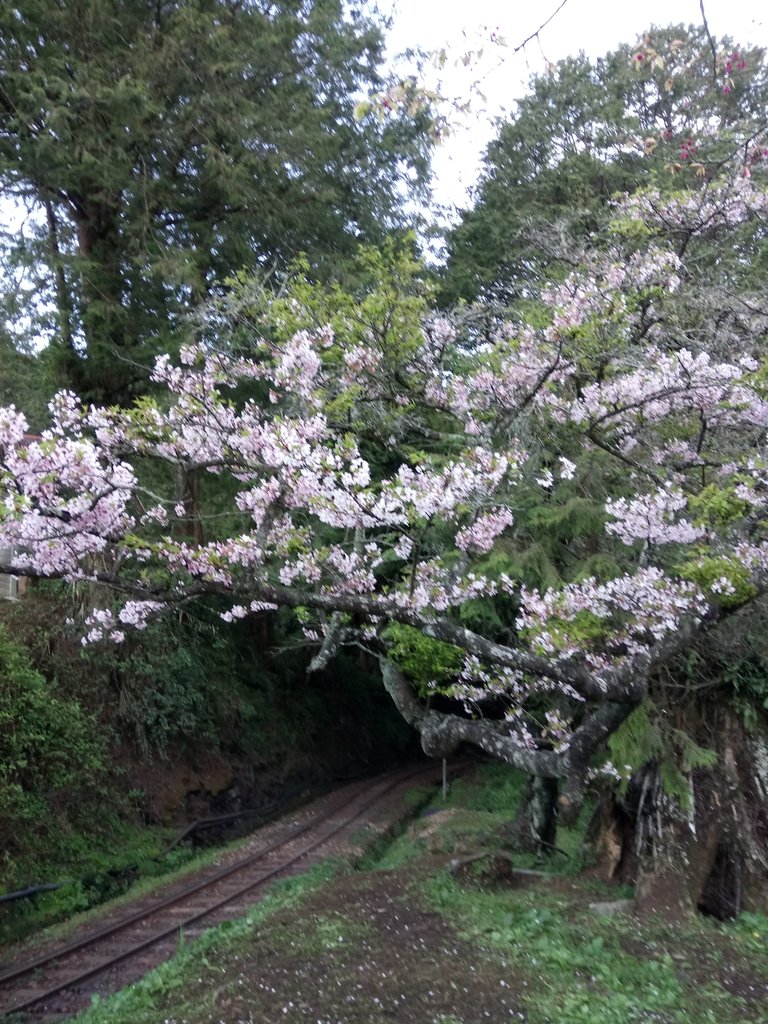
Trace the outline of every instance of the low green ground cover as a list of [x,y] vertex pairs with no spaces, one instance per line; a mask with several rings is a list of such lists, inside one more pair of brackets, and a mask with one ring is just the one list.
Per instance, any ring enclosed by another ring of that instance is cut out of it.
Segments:
[[[62,882],[61,888],[0,905],[0,944],[6,944],[36,933],[57,922],[81,921],[84,913],[130,890],[135,895],[137,879],[143,879],[142,888],[154,888],[159,877],[172,873],[193,858],[193,851],[186,849],[174,851],[166,857],[161,854],[171,835],[168,829],[139,827],[115,818],[108,835],[102,836],[100,847],[90,845],[86,837],[71,836],[64,856],[56,868],[30,866],[28,879],[17,878],[12,891],[24,888],[27,883]],[[37,870],[47,870],[49,874],[39,874]]]

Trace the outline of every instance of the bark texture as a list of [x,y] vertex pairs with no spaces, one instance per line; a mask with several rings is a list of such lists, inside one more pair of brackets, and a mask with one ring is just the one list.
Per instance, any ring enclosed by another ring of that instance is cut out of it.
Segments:
[[743,910],[768,911],[768,730],[764,721],[759,729],[747,732],[741,719],[731,711],[719,710],[709,723],[707,740],[717,753],[717,763],[710,769],[697,768],[688,775],[689,800],[681,802],[665,793],[658,764],[649,764],[635,774],[624,798],[608,797],[599,805],[588,838],[598,871],[602,876],[636,885],[636,901],[639,911],[659,912],[674,918],[700,911],[727,921]]

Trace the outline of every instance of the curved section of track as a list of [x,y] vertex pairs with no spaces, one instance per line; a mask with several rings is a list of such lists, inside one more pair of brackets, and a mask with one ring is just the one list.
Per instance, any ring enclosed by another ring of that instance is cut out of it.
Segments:
[[434,765],[402,770],[346,786],[329,798],[331,803],[297,822],[277,823],[275,836],[244,856],[193,881],[167,895],[70,942],[31,960],[0,970],[0,1014],[30,1014],[40,1019],[68,1016],[87,1006],[95,991],[103,994],[128,984],[176,953],[180,934],[191,940],[210,926],[246,913],[260,889],[275,879],[305,870],[313,861],[313,855],[327,855],[331,841],[359,826],[367,813],[399,787],[424,774],[435,774]]

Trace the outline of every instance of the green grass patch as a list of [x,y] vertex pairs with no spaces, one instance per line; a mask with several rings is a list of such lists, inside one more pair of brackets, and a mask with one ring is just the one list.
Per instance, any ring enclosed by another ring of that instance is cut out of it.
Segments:
[[487,812],[499,818],[501,823],[508,820],[517,810],[525,789],[526,777],[523,773],[505,764],[497,762],[479,763],[467,776],[460,776],[451,782],[447,801],[443,802],[440,796],[439,803],[449,807],[458,806],[466,809]]
[[[310,894],[328,882],[338,869],[338,863],[329,859],[302,875],[277,882],[244,918],[212,928],[188,947],[182,940],[177,956],[149,973],[142,980],[104,1000],[96,1000],[90,1009],[72,1019],[79,1024],[158,1024],[168,1011],[181,1019],[190,1016],[197,1020],[213,1009],[218,989],[213,981],[224,969],[217,966],[215,961],[225,961],[230,956],[236,957],[239,950],[265,921],[278,912],[295,908]],[[211,975],[210,1004],[200,994],[201,973]],[[327,925],[323,925],[320,930],[327,934]]]
[[584,830],[591,814],[591,805],[586,805],[574,827],[561,827],[558,832],[557,850],[546,856],[516,850],[515,836],[506,830],[515,817],[525,793],[526,776],[510,766],[496,762],[478,764],[468,773],[451,782],[447,799],[439,792],[432,796],[417,819],[403,828],[387,846],[375,848],[360,864],[366,869],[392,870],[400,868],[428,854],[463,854],[480,849],[511,849],[516,867],[542,869],[558,873],[562,872],[575,873],[583,867],[582,847]]
[[372,928],[365,922],[351,920],[341,913],[329,913],[325,914],[313,914],[304,919],[302,930],[298,932],[284,933],[282,937],[282,944],[294,954],[298,953],[307,956],[314,956],[330,950],[335,950],[361,944],[372,935]]
[[[488,951],[499,950],[527,982],[526,1013],[531,1024],[715,1024],[763,1020],[753,1002],[738,991],[752,982],[768,983],[768,965],[765,960],[767,919],[748,914],[746,922],[727,927],[705,919],[693,921],[688,927],[641,921],[629,916],[600,917],[589,911],[590,888],[565,896],[539,886],[523,891],[463,887],[445,872],[430,877],[417,888],[421,898],[453,924],[465,940]],[[723,974],[742,979],[731,991],[718,981]]]
[[378,844],[361,862],[360,867],[369,870],[388,870],[397,869],[429,853],[448,852],[457,845],[491,841],[492,834],[513,817],[522,795],[526,777],[507,765],[491,763],[477,765],[467,776],[461,776],[451,781],[446,799],[440,791],[420,789],[409,795],[412,810],[420,807],[420,814],[413,823],[404,823],[400,832],[385,845]]

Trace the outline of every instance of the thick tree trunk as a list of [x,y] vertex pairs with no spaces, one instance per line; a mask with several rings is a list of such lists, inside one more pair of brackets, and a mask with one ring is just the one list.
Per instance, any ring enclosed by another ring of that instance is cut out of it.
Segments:
[[538,777],[531,777],[515,818],[504,830],[512,848],[545,856],[552,854],[556,850],[559,784],[557,779]]
[[49,198],[45,198],[43,202],[46,214],[49,238],[51,264],[54,275],[57,309],[61,342],[67,352],[75,351],[74,340],[72,327],[72,299],[69,291],[59,239],[59,227],[54,206]]
[[708,726],[708,745],[717,750],[717,763],[710,769],[697,768],[688,775],[689,799],[681,802],[664,793],[660,768],[652,763],[635,774],[623,799],[608,798],[598,807],[588,839],[600,875],[636,885],[637,909],[679,917],[699,910],[725,920],[735,917],[741,910],[768,910],[768,727],[749,732],[733,712],[722,710]]
[[108,199],[80,197],[77,202],[76,224],[78,241],[78,263],[81,281],[81,325],[87,351],[86,359],[71,344],[61,350],[62,365],[76,391],[87,400],[102,404],[127,403],[135,397],[136,384],[141,375],[132,362],[136,355],[136,340],[126,304],[126,282],[125,247],[121,232],[121,202],[119,196]]

